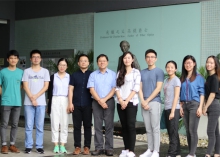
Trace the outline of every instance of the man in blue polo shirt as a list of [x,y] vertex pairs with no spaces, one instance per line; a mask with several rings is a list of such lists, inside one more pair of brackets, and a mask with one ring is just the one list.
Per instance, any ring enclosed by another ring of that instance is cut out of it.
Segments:
[[95,151],[92,152],[92,155],[99,155],[104,153],[103,145],[104,143],[103,134],[103,130],[102,125],[103,127],[103,120],[105,124],[105,153],[108,157],[113,155],[113,127],[114,129],[113,122],[114,118],[115,102],[113,98],[114,92],[115,94],[116,80],[116,73],[111,70],[107,68],[108,64],[108,58],[105,54],[100,54],[97,58],[97,62],[99,69],[95,71],[90,75],[89,80],[87,86],[87,88],[89,88],[93,98],[92,106],[93,110],[94,120],[95,134],[94,138],[95,146]]
[[80,69],[72,74],[70,79],[68,97],[69,100],[68,111],[73,113],[72,114],[73,121],[74,127],[74,143],[75,149],[73,153],[73,155],[77,155],[82,152],[81,151],[81,129],[82,123],[83,121],[84,133],[84,149],[83,154],[88,156],[91,143],[91,134],[92,114],[92,100],[91,95],[89,89],[86,88],[88,80],[89,77],[92,72],[93,71],[88,70],[89,63],[89,59],[87,55],[83,54],[79,56],[78,60],[78,64],[80,68]]

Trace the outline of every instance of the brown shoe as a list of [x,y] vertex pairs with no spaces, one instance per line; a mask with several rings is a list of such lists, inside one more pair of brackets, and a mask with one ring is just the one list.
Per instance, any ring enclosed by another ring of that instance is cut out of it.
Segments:
[[73,155],[77,155],[81,153],[81,148],[77,147],[76,146],[74,153],[73,151]]
[[1,153],[4,154],[8,154],[8,146],[7,145],[3,145],[1,149]]
[[10,145],[9,148],[9,150],[13,153],[20,153],[20,150],[14,145]]
[[89,155],[90,153],[90,151],[88,147],[84,147],[83,155]]

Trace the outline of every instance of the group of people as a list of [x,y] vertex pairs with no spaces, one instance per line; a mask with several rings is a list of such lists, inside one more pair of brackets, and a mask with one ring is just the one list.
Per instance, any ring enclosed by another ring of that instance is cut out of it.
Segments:
[[[68,61],[64,58],[59,59],[57,64],[58,72],[50,76],[48,70],[40,66],[41,58],[41,53],[38,49],[30,52],[31,67],[23,71],[17,68],[16,65],[19,59],[19,55],[17,51],[13,50],[7,54],[8,67],[0,71],[0,80],[2,101],[1,102],[1,145],[2,143],[1,153],[6,154],[9,150],[16,153],[20,152],[15,145],[16,136],[21,104],[21,86],[25,91],[24,107],[25,121],[25,153],[31,153],[34,144],[32,136],[34,124],[36,128],[36,141],[35,145],[37,153],[44,153],[43,144],[43,132],[45,109],[49,115],[51,120],[51,127],[52,141],[54,144],[54,153],[67,153],[65,146],[67,142],[68,130],[68,114],[72,113],[74,129],[74,156],[82,153],[86,155],[90,154],[91,138],[92,114],[94,119],[94,127],[95,133],[94,138],[95,150],[91,152],[93,156],[104,154],[108,156],[113,156],[113,138],[115,102],[122,127],[122,132],[124,147],[119,157],[135,157],[134,148],[135,150],[136,132],[135,124],[139,102],[141,105],[141,111],[147,134],[148,148],[140,157],[159,157],[160,141],[160,126],[161,104],[160,92],[163,87],[165,99],[164,98],[166,124],[170,142],[167,157],[174,157],[180,154],[180,143],[178,131],[178,124],[180,116],[183,117],[185,125],[189,151],[188,157],[195,157],[198,140],[198,136],[197,132],[199,120],[202,114],[208,115],[208,121],[207,132],[209,142],[206,157],[210,157],[214,149],[214,157],[220,157],[220,146],[219,125],[218,120],[220,113],[220,106],[219,102],[220,94],[219,88],[220,74],[220,68],[218,60],[215,56],[208,56],[206,63],[206,69],[209,75],[206,82],[202,76],[196,72],[197,67],[195,58],[190,55],[184,57],[182,65],[182,73],[180,79],[176,76],[177,66],[176,61],[168,61],[165,66],[168,77],[164,82],[164,72],[160,68],[156,67],[157,53],[154,49],[150,49],[145,52],[145,59],[148,67],[140,72],[140,67],[135,56],[128,50],[130,46],[127,41],[121,41],[120,46],[123,54],[119,59],[118,69],[116,73],[108,68],[108,56],[104,54],[100,54],[97,58],[98,69],[92,72],[88,70],[89,64],[89,57],[85,54],[80,55],[78,59],[79,70],[70,75],[65,71],[68,67]],[[6,131],[10,114],[12,119],[10,138],[10,145],[8,148],[6,137]],[[82,124],[84,129],[84,145],[81,150],[81,128]],[[46,100],[45,93],[48,89],[48,104],[46,109]],[[103,121],[105,128],[105,136],[103,136]]]

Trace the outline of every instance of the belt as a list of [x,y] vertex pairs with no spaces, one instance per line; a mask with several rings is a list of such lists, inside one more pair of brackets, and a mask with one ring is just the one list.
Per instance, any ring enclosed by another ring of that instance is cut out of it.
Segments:
[[181,101],[185,104],[188,104],[192,102],[193,101]]

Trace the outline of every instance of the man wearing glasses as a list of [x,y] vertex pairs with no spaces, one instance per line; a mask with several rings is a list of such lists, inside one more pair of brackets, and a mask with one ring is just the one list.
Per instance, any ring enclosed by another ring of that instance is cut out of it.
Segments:
[[50,79],[49,71],[47,69],[43,68],[40,66],[41,58],[41,52],[38,50],[32,50],[30,53],[30,58],[31,64],[32,64],[30,68],[24,70],[24,73],[22,78],[24,90],[25,90],[24,108],[25,120],[25,153],[26,153],[30,154],[33,147],[33,140],[32,133],[34,125],[35,123],[36,131],[36,151],[41,154],[44,154],[43,145],[43,137],[44,131],[43,126],[44,128],[45,109],[46,103],[45,92],[48,88],[49,83]]
[[139,156],[141,157],[159,157],[160,137],[160,111],[161,105],[160,107],[161,102],[160,93],[164,79],[164,72],[159,68],[157,68],[155,64],[157,60],[157,52],[152,49],[150,49],[145,52],[145,58],[147,65],[148,63],[148,68],[145,69],[141,71],[141,84],[139,94],[141,102],[142,108],[142,114],[146,129],[148,142],[148,150],[144,153]]

